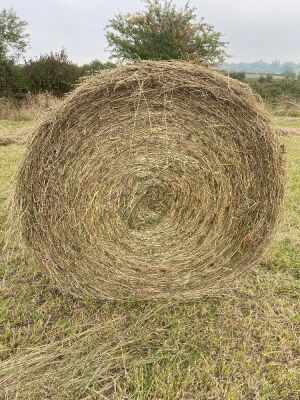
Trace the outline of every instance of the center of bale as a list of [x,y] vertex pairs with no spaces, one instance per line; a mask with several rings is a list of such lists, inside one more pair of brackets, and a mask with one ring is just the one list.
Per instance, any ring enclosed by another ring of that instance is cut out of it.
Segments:
[[145,189],[143,193],[138,200],[136,205],[132,211],[129,217],[128,223],[130,228],[138,230],[143,229],[149,229],[160,223],[165,215],[167,211],[168,205],[168,196],[167,189],[163,186],[158,185],[154,185],[149,187]]

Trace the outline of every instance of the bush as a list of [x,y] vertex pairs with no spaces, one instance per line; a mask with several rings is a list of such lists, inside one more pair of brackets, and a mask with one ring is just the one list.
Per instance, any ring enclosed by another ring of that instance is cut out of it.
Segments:
[[28,87],[30,91],[34,93],[43,92],[48,92],[56,96],[60,97],[71,90],[71,89],[78,80],[82,74],[80,67],[69,61],[65,50],[61,50],[60,52],[41,55],[39,59],[35,60],[30,60],[26,62],[24,67],[28,82]]
[[244,81],[246,79],[246,75],[245,72],[235,72],[233,71],[229,73],[229,76],[234,79],[241,80],[239,81]]
[[0,97],[12,97],[18,99],[22,99],[26,94],[28,90],[28,81],[26,76],[24,73],[24,66],[15,64],[13,60],[0,60]]
[[97,59],[95,59],[88,64],[84,64],[81,68],[81,71],[83,75],[91,75],[91,74],[99,72],[103,70],[116,67],[115,63],[109,62],[104,63]]
[[268,83],[272,82],[273,78],[272,74],[267,74],[266,76],[262,75],[259,77],[258,82],[262,83],[266,82],[270,82]]
[[278,80],[272,79],[274,80],[268,81],[265,77],[265,79],[257,81],[251,80],[248,81],[249,84],[256,93],[257,93],[266,101],[273,104],[278,104],[284,96],[290,99],[299,100],[300,98],[300,79],[289,79],[291,78]]
[[70,91],[77,82],[81,76],[93,74],[102,70],[117,66],[111,62],[104,63],[99,60],[94,60],[90,63],[82,66],[81,67],[69,61],[65,49],[60,52],[42,55],[36,60],[30,59],[23,65],[16,64],[14,60],[0,59],[0,97],[8,97],[14,100],[23,100],[29,94],[47,93],[59,97]]

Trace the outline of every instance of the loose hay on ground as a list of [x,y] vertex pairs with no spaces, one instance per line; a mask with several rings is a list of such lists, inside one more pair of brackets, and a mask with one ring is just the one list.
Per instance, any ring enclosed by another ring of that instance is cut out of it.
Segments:
[[22,241],[35,259],[47,269],[62,291],[76,296],[108,299],[197,298],[217,291],[256,262],[267,246],[277,220],[283,197],[283,160],[274,129],[269,119],[257,103],[255,97],[248,87],[211,69],[182,62],[144,62],[104,72],[86,80],[47,117],[36,130],[18,174],[14,199],[15,214]]
[[300,136],[300,129],[296,128],[287,128],[279,127],[278,130],[278,134],[281,136]]

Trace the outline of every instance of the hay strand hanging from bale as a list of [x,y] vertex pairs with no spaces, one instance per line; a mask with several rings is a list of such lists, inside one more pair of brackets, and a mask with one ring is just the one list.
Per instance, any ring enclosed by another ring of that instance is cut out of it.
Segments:
[[22,240],[35,259],[50,272],[62,291],[76,296],[107,299],[198,298],[221,288],[230,280],[245,271],[260,258],[269,241],[278,217],[283,195],[283,165],[281,153],[273,127],[248,87],[209,68],[183,62],[143,62],[103,72],[86,80],[37,128],[18,173],[14,202]]

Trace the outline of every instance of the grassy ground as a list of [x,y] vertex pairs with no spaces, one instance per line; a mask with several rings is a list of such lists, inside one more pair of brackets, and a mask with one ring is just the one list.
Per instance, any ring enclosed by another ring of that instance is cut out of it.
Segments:
[[8,119],[0,119],[0,130],[1,134],[12,134],[31,126],[33,122],[30,120],[24,120],[12,119],[14,120]]
[[[184,303],[162,302],[127,302],[123,303],[80,301],[62,296],[38,267],[17,252],[8,261],[3,250],[7,200],[11,189],[10,180],[24,152],[24,145],[0,146],[0,371],[0,380],[8,379],[0,389],[0,399],[109,399],[172,400],[176,399],[195,400],[300,400],[300,136],[281,138],[286,147],[288,168],[287,191],[283,220],[269,252],[261,264],[243,278],[221,298]],[[20,371],[23,380],[17,380]],[[79,333],[88,329],[87,333]]]
[[14,119],[0,119],[0,145],[6,144],[17,143],[25,143],[27,140],[30,132],[30,128],[34,125],[34,121],[29,119],[30,120]]
[[281,117],[274,117],[274,121],[277,126],[285,128],[291,128],[300,129],[300,117],[289,117],[283,116]]

